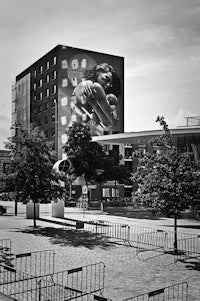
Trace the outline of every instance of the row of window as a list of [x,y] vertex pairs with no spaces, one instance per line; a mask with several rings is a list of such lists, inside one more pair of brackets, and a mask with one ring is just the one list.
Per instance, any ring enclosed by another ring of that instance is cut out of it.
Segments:
[[37,84],[38,83],[34,82],[33,87],[34,91],[38,88],[41,88],[43,85],[43,83],[46,84],[50,83],[50,79],[53,80],[55,80],[57,77],[57,72],[58,71],[54,70],[51,76],[51,79],[49,74],[45,76],[45,77],[44,79],[40,79],[38,85],[38,86],[37,88]]
[[[48,111],[49,107],[50,107],[50,103],[49,102],[45,102],[47,103],[44,103],[44,105],[39,105],[37,110],[36,106],[34,109],[34,114],[41,113],[43,109],[44,106],[44,110],[47,111]],[[53,99],[52,101],[51,108],[55,108],[55,103]]]
[[38,100],[36,99],[41,100],[45,97],[46,98],[50,96],[51,93],[52,95],[57,93],[57,85],[53,85],[50,90],[50,88],[45,89],[45,91],[43,92],[41,91],[38,95],[38,99],[36,95],[34,95],[34,101]]
[[48,129],[44,131],[46,137],[48,138],[55,137],[55,128],[50,128],[52,129]]
[[[50,69],[50,61],[46,61],[45,64],[44,68],[42,65],[41,65],[37,71],[36,68],[33,72],[33,76],[36,77],[37,77],[38,74],[42,74],[45,70],[46,71]],[[52,62],[52,66],[56,65],[57,61],[57,57],[55,56],[54,55]]]
[[47,125],[48,124],[53,123],[51,122],[55,122],[55,114],[53,113],[52,112],[51,116],[46,116],[43,118],[39,118],[37,122],[37,126],[41,126],[43,124]]

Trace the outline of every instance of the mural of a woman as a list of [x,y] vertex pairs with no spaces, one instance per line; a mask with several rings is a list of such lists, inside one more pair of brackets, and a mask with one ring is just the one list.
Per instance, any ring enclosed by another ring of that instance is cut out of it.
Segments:
[[112,129],[116,124],[118,120],[117,110],[118,102],[118,98],[121,93],[121,87],[119,78],[114,69],[114,68],[106,63],[101,63],[103,64],[98,64],[91,69],[88,74],[86,74],[83,80],[77,85],[72,94],[71,103],[71,107],[74,112],[76,112],[78,122],[88,123],[89,122],[92,126],[94,135],[99,135],[103,134],[103,131]]

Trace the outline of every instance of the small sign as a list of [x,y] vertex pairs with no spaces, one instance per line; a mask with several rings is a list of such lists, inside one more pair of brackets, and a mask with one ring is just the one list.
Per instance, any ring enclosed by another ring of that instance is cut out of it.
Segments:
[[88,188],[91,189],[96,189],[97,187],[97,185],[88,185]]

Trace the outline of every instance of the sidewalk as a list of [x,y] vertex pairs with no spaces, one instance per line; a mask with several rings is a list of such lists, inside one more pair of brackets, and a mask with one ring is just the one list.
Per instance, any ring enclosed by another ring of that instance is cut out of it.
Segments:
[[[189,286],[189,296],[188,301],[200,301],[200,271],[193,268],[182,263],[175,264],[172,255],[164,255],[160,253],[148,254],[145,251],[137,256],[135,249],[124,245],[119,245],[113,244],[106,240],[98,240],[94,241],[91,237],[86,235],[81,231],[75,231],[71,230],[63,232],[62,226],[40,221],[37,221],[37,228],[33,230],[33,220],[29,220],[25,218],[24,206],[19,207],[19,216],[13,216],[13,209],[11,206],[8,212],[9,215],[0,217],[0,239],[11,239],[14,253],[29,252],[52,249],[56,252],[55,263],[55,270],[59,271],[73,268],[102,261],[106,265],[105,276],[104,298],[109,298],[114,301],[120,301],[149,291],[154,290],[184,281],[188,282]],[[84,212],[76,208],[65,208],[65,217],[86,221],[97,220],[103,220],[147,227],[166,227],[171,230],[169,226],[173,226],[173,219],[145,220],[134,219],[112,216],[98,212]],[[193,221],[179,220],[178,223],[184,226],[190,225],[196,228],[200,223]],[[41,207],[41,216],[50,216],[51,209],[47,204]],[[179,228],[180,231],[193,233],[199,231],[198,229]]]

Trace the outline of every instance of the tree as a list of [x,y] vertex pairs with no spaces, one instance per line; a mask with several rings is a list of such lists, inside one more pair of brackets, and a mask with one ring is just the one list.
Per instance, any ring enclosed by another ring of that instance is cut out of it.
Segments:
[[132,180],[138,183],[138,190],[135,194],[136,203],[137,202],[151,209],[156,213],[160,212],[165,214],[174,216],[174,252],[178,253],[177,242],[177,218],[179,214],[193,204],[194,200],[200,199],[200,176],[199,165],[193,161],[190,153],[179,153],[177,148],[174,146],[171,134],[167,124],[163,116],[161,117],[158,116],[156,122],[159,122],[163,128],[163,132],[160,136],[153,139],[150,142],[153,148],[153,153],[135,153],[135,157],[137,157],[139,162],[137,172],[132,175]]
[[[30,130],[30,134],[22,129],[20,137],[16,136],[8,138],[9,142],[6,143],[6,148],[11,150],[12,156],[13,173],[8,176],[8,181],[12,182],[12,187],[17,194],[18,198],[20,194],[22,200],[32,199],[34,203],[34,226],[36,226],[35,209],[35,204],[40,200],[48,200],[57,195],[63,193],[63,189],[60,184],[60,180],[61,178],[52,168],[56,160],[56,156],[52,143],[48,141],[43,132],[36,127]],[[19,149],[19,144],[20,146],[20,152]]]
[[68,136],[68,140],[64,148],[68,158],[72,163],[73,169],[72,167],[72,172],[77,176],[83,176],[87,185],[91,181],[95,181],[98,175],[95,170],[102,169],[103,164],[104,160],[103,159],[107,156],[103,148],[100,144],[91,141],[90,130],[88,126],[77,123],[74,123],[72,127],[67,131]]
[[101,145],[96,142],[92,142],[92,140],[89,127],[85,125],[78,123],[74,123],[72,127],[67,132],[68,136],[68,140],[64,148],[68,158],[72,163],[72,172],[77,176],[75,177],[82,176],[85,178],[86,185],[91,182],[95,182],[99,183],[101,189],[101,184],[109,180],[120,180],[124,179],[125,175],[125,169],[124,165],[120,165],[121,156],[115,150],[111,151],[107,154]]
[[124,164],[121,163],[122,157],[122,155],[120,155],[118,150],[114,149],[113,149],[109,151],[107,155],[107,163],[106,178],[109,180],[114,181],[115,185],[115,199],[116,197],[116,188],[117,182],[122,183],[122,184],[127,183],[130,178],[130,174],[127,168]]

